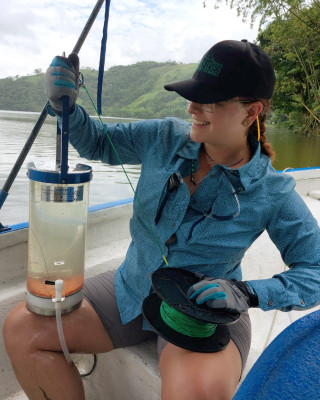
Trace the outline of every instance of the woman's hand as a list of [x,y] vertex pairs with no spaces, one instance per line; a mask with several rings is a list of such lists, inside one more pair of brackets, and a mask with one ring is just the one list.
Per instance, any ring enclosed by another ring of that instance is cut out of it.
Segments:
[[233,312],[245,312],[249,308],[258,306],[258,298],[252,287],[251,287],[245,282],[233,280],[219,279],[215,279],[207,277],[204,277],[201,281],[190,287],[187,294],[190,299],[194,299],[198,305],[205,303],[211,308]]
[[77,99],[79,90],[79,59],[76,53],[71,53],[69,57],[55,56],[46,72],[45,79],[46,94],[51,106],[55,113],[60,114],[62,110],[62,96],[69,96],[69,106],[71,111],[73,111],[75,103]]

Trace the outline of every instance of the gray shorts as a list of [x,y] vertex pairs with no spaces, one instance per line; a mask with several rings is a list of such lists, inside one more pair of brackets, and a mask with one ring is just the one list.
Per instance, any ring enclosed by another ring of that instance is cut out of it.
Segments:
[[[157,339],[157,349],[159,358],[163,349],[168,342],[153,332],[142,329],[143,316],[140,315],[127,324],[123,325],[121,321],[116,299],[114,287],[114,280],[115,270],[111,270],[85,280],[84,289],[84,297],[92,306],[100,318],[113,343],[114,348],[123,348],[141,343],[151,339]],[[247,360],[251,342],[251,325],[248,313],[242,313],[239,319],[233,324],[229,325],[231,339],[236,345],[239,350],[242,360],[242,371]]]

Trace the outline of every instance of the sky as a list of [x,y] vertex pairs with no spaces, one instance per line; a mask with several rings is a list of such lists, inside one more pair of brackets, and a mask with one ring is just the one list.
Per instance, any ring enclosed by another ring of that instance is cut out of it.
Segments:
[[[207,6],[203,9],[203,0],[111,0],[105,69],[118,65],[127,65],[142,61],[151,61],[164,62],[170,60],[184,63],[199,62],[204,53],[214,44],[221,40],[230,39],[255,41],[257,35],[257,26],[251,29],[250,22],[244,23],[234,10],[222,5],[215,10],[214,0],[206,0]],[[55,55],[70,54],[97,0],[1,0],[0,27],[0,78],[11,76],[32,74],[36,69],[46,70]],[[98,69],[104,14],[104,4],[80,52],[80,66]]]

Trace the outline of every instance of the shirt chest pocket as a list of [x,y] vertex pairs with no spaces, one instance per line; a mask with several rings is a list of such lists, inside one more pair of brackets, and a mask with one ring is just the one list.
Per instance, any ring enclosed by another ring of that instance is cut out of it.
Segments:
[[163,224],[167,223],[176,224],[178,220],[182,219],[186,211],[187,206],[189,201],[189,195],[188,191],[183,183],[183,180],[180,173],[174,173],[169,177],[161,195],[158,204],[155,220],[156,225],[160,223]]
[[217,221],[228,221],[240,216],[240,203],[238,195],[242,188],[237,190],[234,187],[223,173],[219,180],[211,190],[211,202],[205,201],[206,197],[202,198],[201,194],[193,199],[191,200],[189,209],[195,220],[190,231],[189,238],[190,239],[195,228],[207,219],[211,219],[212,225],[215,219]]
[[155,219],[159,209],[166,194],[167,190],[166,191],[167,186],[168,174],[161,173],[156,170],[149,170],[141,173],[141,175],[137,186],[135,199],[134,206],[134,212],[137,217],[143,219],[147,218],[150,223]]
[[189,208],[188,212],[190,216],[190,220],[188,232],[188,243],[199,248],[207,248],[210,252],[215,251],[216,256],[224,254],[224,259],[236,259],[243,256],[244,251],[252,244],[265,228],[263,221],[260,217],[258,212],[239,194],[238,203],[237,201],[229,207],[224,201],[223,197],[218,197],[209,211],[202,214],[194,210]]

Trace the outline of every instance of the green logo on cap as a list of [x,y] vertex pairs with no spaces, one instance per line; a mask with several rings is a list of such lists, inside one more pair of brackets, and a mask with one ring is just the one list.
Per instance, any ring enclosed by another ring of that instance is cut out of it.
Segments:
[[198,66],[197,71],[199,71],[207,73],[213,75],[213,76],[218,77],[224,65],[217,62],[216,62],[211,54],[206,54],[203,58]]

